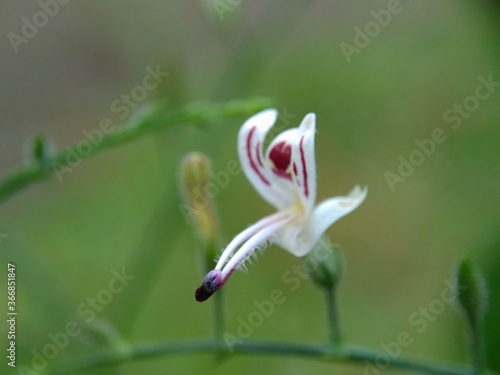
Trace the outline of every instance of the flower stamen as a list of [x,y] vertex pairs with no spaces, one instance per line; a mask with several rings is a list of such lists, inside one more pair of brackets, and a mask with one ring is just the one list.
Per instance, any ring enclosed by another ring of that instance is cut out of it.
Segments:
[[264,218],[259,221],[246,229],[235,237],[229,244],[225,249],[218,261],[215,270],[221,270],[224,266],[228,259],[233,253],[242,243],[250,238],[267,226],[277,221],[284,219],[290,215],[290,211],[279,212]]
[[229,275],[245,261],[252,253],[255,249],[259,248],[260,244],[266,241],[282,228],[296,217],[290,215],[290,216],[280,219],[275,220],[275,222],[267,226],[257,233],[254,236],[247,240],[228,262],[222,270],[222,274],[224,277]]

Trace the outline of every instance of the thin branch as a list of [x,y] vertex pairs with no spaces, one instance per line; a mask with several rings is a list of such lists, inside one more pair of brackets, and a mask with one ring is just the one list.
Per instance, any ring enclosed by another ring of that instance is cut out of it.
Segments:
[[[469,368],[442,364],[432,364],[399,356],[391,359],[387,354],[364,348],[335,348],[330,345],[273,343],[267,342],[247,341],[236,344],[230,349],[226,346],[218,344],[217,340],[201,340],[201,341],[178,343],[165,342],[136,344],[127,351],[120,353],[111,349],[102,350],[90,355],[77,359],[50,372],[50,374],[63,374],[92,369],[97,367],[118,365],[133,361],[170,356],[176,354],[223,354],[227,357],[234,355],[281,356],[300,357],[335,363],[343,363],[367,366],[372,366],[380,372],[388,368],[419,372],[424,374],[445,375],[471,375],[473,371]],[[380,358],[390,358],[388,362]]]
[[[193,123],[201,125],[205,125],[224,118],[236,116],[248,116],[270,106],[270,100],[264,99],[252,99],[250,100],[234,101],[221,104],[199,104],[191,105],[179,110],[168,110],[159,105],[150,107],[141,118],[133,120],[121,126],[111,133],[103,136],[102,140],[94,144],[88,153],[79,155],[79,160],[86,159],[102,151],[146,136],[157,131],[163,130],[175,125],[186,123]],[[70,154],[74,155],[77,145],[71,145],[42,161],[28,160],[26,164],[20,166],[12,171],[0,181],[0,203],[30,185],[48,177],[58,168],[68,167]]]

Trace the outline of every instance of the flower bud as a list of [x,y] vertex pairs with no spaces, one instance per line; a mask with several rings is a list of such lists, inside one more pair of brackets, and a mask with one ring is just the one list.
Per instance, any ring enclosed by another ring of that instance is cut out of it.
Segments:
[[39,133],[31,140],[28,160],[31,162],[31,159],[38,163],[45,165],[54,155],[54,150],[53,143],[50,137],[42,133]]
[[455,286],[459,304],[462,309],[465,322],[468,341],[469,353],[475,374],[484,374],[487,367],[485,348],[483,322],[488,306],[488,292],[486,283],[478,267],[469,259],[464,259],[459,264],[456,271],[456,284]]
[[207,185],[209,182],[211,167],[208,157],[201,153],[194,152],[187,155],[181,163],[181,172],[180,177],[181,187],[184,203],[180,207],[182,213],[187,222],[193,225],[195,232],[199,238],[203,255],[203,272],[205,273],[214,268],[214,259],[219,249],[219,234],[217,218],[214,202],[212,198],[205,193]]
[[344,267],[344,258],[340,248],[334,245],[330,244],[326,238],[322,238],[316,245],[310,254],[304,258],[304,267],[311,277],[314,282],[319,286],[323,288],[332,289],[337,287],[342,279]]
[[487,310],[488,300],[488,291],[486,283],[478,267],[469,259],[464,259],[458,265],[456,273],[456,292],[458,297],[458,301],[471,328],[474,331],[480,328]]

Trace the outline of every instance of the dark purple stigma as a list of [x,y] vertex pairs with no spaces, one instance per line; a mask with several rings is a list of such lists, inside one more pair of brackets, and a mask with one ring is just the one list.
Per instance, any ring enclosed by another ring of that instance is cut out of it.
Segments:
[[203,302],[210,298],[214,292],[209,292],[205,291],[203,285],[196,289],[195,296],[196,301],[201,302]]
[[222,277],[222,274],[220,270],[211,270],[205,277],[201,286],[197,289],[195,293],[195,297],[196,301],[201,302],[205,301],[211,297],[216,291],[222,287],[227,279],[225,281]]

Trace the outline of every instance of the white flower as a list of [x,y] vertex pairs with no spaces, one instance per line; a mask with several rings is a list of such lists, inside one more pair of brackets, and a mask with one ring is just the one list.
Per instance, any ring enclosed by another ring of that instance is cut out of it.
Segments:
[[207,274],[202,285],[196,292],[196,300],[205,301],[226,282],[235,269],[239,268],[263,243],[270,240],[299,258],[311,251],[322,235],[333,223],[358,207],[366,197],[367,190],[356,186],[348,196],[330,198],[315,206],[316,194],[316,171],[314,150],[315,124],[315,114],[311,113],[306,115],[299,127],[282,132],[271,143],[264,155],[263,146],[265,138],[277,119],[278,113],[275,109],[268,109],[254,115],[245,122],[240,130],[238,138],[238,149],[242,167],[247,177],[261,196],[277,209],[276,213],[262,219],[242,232],[233,239],[223,252],[214,270]]

